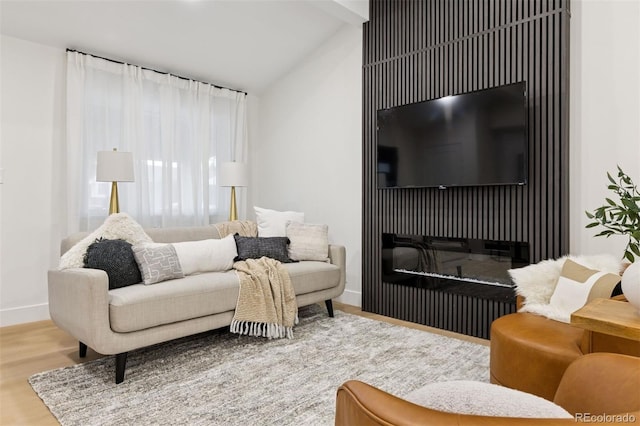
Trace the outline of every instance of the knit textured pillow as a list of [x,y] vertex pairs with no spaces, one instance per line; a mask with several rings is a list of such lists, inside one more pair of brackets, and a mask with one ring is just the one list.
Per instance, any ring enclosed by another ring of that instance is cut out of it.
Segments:
[[184,276],[175,248],[172,244],[154,243],[146,243],[148,244],[136,245],[132,248],[135,259],[140,269],[143,279],[144,284],[147,285],[173,279],[185,277]]
[[85,268],[99,269],[103,270],[107,273],[109,280],[109,290],[119,288],[142,282],[142,280],[139,268],[134,257],[131,244],[123,240],[118,239],[114,240],[100,238],[88,246],[83,258]]
[[279,261],[283,263],[289,263],[294,262],[288,255],[288,251],[287,247],[290,240],[286,237],[245,237],[235,234],[234,236],[236,243],[238,255],[235,259],[235,261],[250,259],[258,259],[262,257],[268,257]]

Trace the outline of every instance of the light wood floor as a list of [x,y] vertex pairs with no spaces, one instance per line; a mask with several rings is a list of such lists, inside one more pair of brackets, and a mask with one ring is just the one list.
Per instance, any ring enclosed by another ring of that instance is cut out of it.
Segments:
[[[58,425],[58,423],[28,384],[27,378],[36,373],[80,363],[78,355],[78,342],[55,326],[50,320],[0,328],[0,425]],[[358,307],[338,303],[334,303],[335,309],[373,319],[421,330],[432,332],[473,342],[488,345],[487,340],[466,336],[361,311]],[[102,357],[89,349],[87,356],[82,362]]]

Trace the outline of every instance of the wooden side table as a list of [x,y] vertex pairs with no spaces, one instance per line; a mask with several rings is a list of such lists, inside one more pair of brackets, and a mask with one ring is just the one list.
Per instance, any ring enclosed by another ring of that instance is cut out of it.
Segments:
[[580,309],[571,314],[571,324],[589,331],[606,334],[636,341],[640,341],[640,314],[629,302],[610,299],[595,299]]

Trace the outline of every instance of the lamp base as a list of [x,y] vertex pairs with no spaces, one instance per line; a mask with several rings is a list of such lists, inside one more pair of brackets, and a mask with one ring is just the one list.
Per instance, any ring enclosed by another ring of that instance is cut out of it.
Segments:
[[236,199],[235,188],[233,185],[231,188],[231,197],[230,206],[229,221],[234,221],[238,219],[237,214]]
[[119,206],[118,193],[117,182],[112,182],[110,201],[109,214],[109,215],[117,213],[119,213]]

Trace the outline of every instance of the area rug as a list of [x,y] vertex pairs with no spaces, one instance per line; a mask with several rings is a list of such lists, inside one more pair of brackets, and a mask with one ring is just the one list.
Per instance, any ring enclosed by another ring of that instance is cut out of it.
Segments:
[[428,383],[452,380],[473,380],[489,382],[489,347],[427,332],[394,325],[336,311],[333,319],[319,305],[299,309],[300,322],[294,329],[294,339],[269,340],[232,334],[223,329],[130,352],[124,383],[114,384],[114,357],[110,356],[98,360],[37,374],[28,379],[32,387],[62,425],[332,425],[334,421],[336,389],[344,382],[351,379],[361,380],[400,397]]

